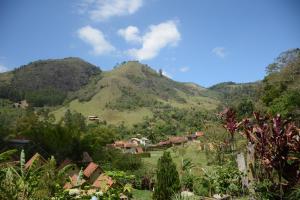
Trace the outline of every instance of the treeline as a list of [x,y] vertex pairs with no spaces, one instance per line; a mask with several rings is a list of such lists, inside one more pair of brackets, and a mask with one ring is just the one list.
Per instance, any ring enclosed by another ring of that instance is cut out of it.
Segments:
[[[249,84],[237,84],[230,82],[216,85],[211,88],[218,91],[222,91],[225,99],[224,104],[232,108],[236,111],[238,118],[248,117],[251,116],[253,111],[258,111],[272,115],[280,114],[286,118],[292,117],[296,123],[300,124],[300,49],[294,49],[282,53],[274,62],[266,67],[267,74],[262,82]],[[219,111],[221,111],[223,106],[219,106]]]
[[183,135],[197,131],[202,130],[203,127],[206,121],[212,121],[216,120],[216,116],[213,114],[202,110],[196,109],[181,109],[173,107],[169,105],[161,105],[152,109],[153,113],[153,117],[149,118],[145,118],[143,122],[134,125],[132,129],[132,134],[139,134],[144,135],[154,142],[158,142],[165,139],[169,136]]
[[276,62],[268,66],[267,70],[268,74],[264,79],[262,83],[261,92],[261,102],[267,107],[267,111],[272,114],[280,113],[285,117],[291,117],[299,122],[300,118],[300,49],[295,49],[292,54],[289,50],[286,54],[283,54],[278,58]]

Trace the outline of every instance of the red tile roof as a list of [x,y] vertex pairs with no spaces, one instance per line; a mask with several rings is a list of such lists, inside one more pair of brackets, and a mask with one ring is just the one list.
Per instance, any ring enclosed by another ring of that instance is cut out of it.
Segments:
[[138,145],[139,144],[128,142],[124,144],[124,148],[128,148],[137,147]]
[[84,169],[83,173],[85,177],[89,177],[98,169],[96,168],[100,168],[101,170],[100,166],[93,162],[89,163],[89,165]]
[[138,153],[143,153],[143,151],[142,147],[136,147],[136,153],[137,153],[140,154]]
[[179,144],[187,142],[187,138],[185,137],[180,136],[176,136],[174,137],[170,137],[169,140],[172,144]]
[[114,183],[114,182],[111,177],[108,176],[104,174],[101,174],[96,180],[93,184],[92,186],[97,187],[95,188],[100,188],[102,192],[103,191],[104,192],[108,190]]
[[[78,185],[77,184],[78,175],[72,175],[74,176],[70,177],[70,182],[67,182],[64,186],[63,188],[66,189],[70,189]],[[81,181],[82,182],[78,184],[81,185],[86,182],[83,178]]]
[[195,131],[195,136],[200,137],[204,135],[205,134],[201,131],[197,131],[196,133]]
[[63,160],[60,164],[58,168],[58,169],[62,169],[66,166],[73,163],[72,162],[71,160],[67,158],[68,159]]
[[38,162],[38,161],[42,163],[42,164],[46,163],[46,160],[38,153],[35,154],[35,155],[31,157],[31,159],[27,161],[25,165],[25,169],[26,169],[30,168],[33,164],[34,162]]
[[162,141],[157,144],[159,146],[169,145],[170,143],[170,141],[168,140],[166,141]]

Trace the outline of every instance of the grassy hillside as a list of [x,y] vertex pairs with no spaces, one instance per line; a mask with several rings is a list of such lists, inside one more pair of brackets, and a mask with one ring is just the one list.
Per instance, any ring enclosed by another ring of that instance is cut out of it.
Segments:
[[[205,110],[214,110],[220,102],[214,96],[209,94],[206,89],[190,83],[179,83],[161,75],[149,67],[140,63],[134,61],[126,62],[112,70],[101,74],[101,78],[92,80],[89,84],[71,95],[71,101],[65,106],[58,109],[53,112],[57,119],[61,117],[67,109],[74,110],[79,112],[86,116],[91,115],[96,115],[105,120],[114,124],[124,122],[130,125],[142,121],[146,117],[151,117],[153,112],[153,108],[165,105],[170,105],[177,108],[197,108]],[[84,99],[88,96],[90,98]]]

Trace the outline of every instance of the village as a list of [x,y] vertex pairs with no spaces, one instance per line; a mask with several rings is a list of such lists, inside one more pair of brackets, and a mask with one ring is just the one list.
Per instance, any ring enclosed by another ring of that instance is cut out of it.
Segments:
[[[67,158],[61,162],[57,164],[57,170],[61,170],[68,166],[72,167],[68,169],[67,174],[68,178],[63,187],[63,189],[73,196],[81,197],[87,195],[94,195],[92,194],[100,195],[108,191],[112,187],[118,183],[103,170],[100,163],[94,162],[88,152],[83,152],[82,156],[82,160],[73,161]],[[107,144],[105,148],[111,149],[115,149],[125,154],[131,154],[144,157],[151,157],[150,151],[152,152],[165,150],[171,147],[178,146],[183,146],[195,142],[200,143],[199,139],[205,135],[202,131],[197,131],[197,132],[183,136],[172,136],[167,139],[159,142],[155,144],[151,144],[150,140],[140,135],[126,140],[118,140],[111,144]],[[48,160],[43,157],[38,151],[25,163],[24,169],[28,171],[32,168],[42,167],[42,166],[47,164]],[[23,138],[17,138],[9,140],[10,148],[25,149],[32,144],[30,140]],[[154,188],[154,183],[150,183],[146,186],[151,192]],[[123,200],[129,199],[126,195],[121,193],[119,198]],[[206,148],[213,148],[213,144],[209,144]],[[19,164],[19,161],[11,161],[15,165]],[[204,145],[199,145],[200,149],[204,149]],[[47,155],[41,148],[42,154]],[[142,182],[148,180],[141,180]]]

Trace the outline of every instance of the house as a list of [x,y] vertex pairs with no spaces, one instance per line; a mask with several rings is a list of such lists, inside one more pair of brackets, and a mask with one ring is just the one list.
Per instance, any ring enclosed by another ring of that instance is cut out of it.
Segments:
[[136,147],[136,153],[135,151],[136,154],[140,154],[144,152],[142,147]]
[[132,143],[138,145],[142,142],[141,141],[139,138],[131,138],[130,141]]
[[136,153],[136,148],[139,146],[137,144],[128,142],[124,144],[123,152],[126,153],[132,153],[132,154]]
[[30,168],[34,165],[37,166],[41,166],[47,162],[46,159],[45,159],[38,153],[35,154],[35,155],[31,157],[31,159],[27,161],[25,165],[25,169],[29,169]]
[[110,177],[104,174],[102,174],[97,177],[97,178],[94,182],[92,186],[96,188],[101,190],[102,192],[106,192],[114,183],[113,179]]
[[100,120],[98,116],[91,115],[87,117],[89,118],[88,119],[91,121],[99,121]]
[[150,140],[145,137],[143,137],[140,139],[141,143],[139,144],[146,146],[144,145],[149,144]]
[[78,168],[75,164],[74,165],[70,159],[64,159],[66,160],[62,161],[58,167],[58,170],[60,170],[69,165],[73,165],[72,166],[71,168],[67,170],[67,175],[71,177],[75,174],[78,174],[80,170]]
[[155,145],[157,147],[170,147],[171,146],[171,142],[168,140],[164,141],[162,141]]
[[189,134],[191,135],[187,135],[188,140],[191,141],[198,139],[197,138],[195,134]]
[[172,145],[177,145],[186,143],[188,141],[187,137],[181,136],[173,136],[175,137],[170,137],[169,140]]
[[187,136],[188,140],[192,141],[195,140],[200,137],[204,136],[204,133],[202,131],[198,131],[194,133]]
[[135,143],[135,144],[144,146],[150,141],[145,137],[141,137],[143,138],[138,139],[140,138],[131,138],[130,141],[131,143]]
[[120,148],[124,148],[124,145],[128,142],[124,141],[120,140],[122,141],[115,141],[113,145],[115,147]]
[[25,146],[30,146],[31,142],[32,141],[24,138],[14,138],[16,139],[12,139],[8,140],[8,145],[12,148],[20,149],[24,149],[27,147]]
[[90,162],[88,166],[84,169],[83,174],[84,176],[91,184],[94,183],[97,178],[97,177],[104,172],[102,168],[100,166],[93,162]]
[[13,104],[14,109],[15,108],[19,108],[26,109],[29,105],[26,100],[23,100],[21,101]]
[[69,182],[65,183],[64,187],[62,188],[66,189],[70,189],[81,185],[85,183],[86,181],[83,179],[82,178],[80,182],[78,182],[79,180],[78,181],[78,176],[77,174],[73,174],[75,175],[71,176]]
[[204,132],[200,131],[198,131],[194,133],[197,138],[200,137],[204,136]]

